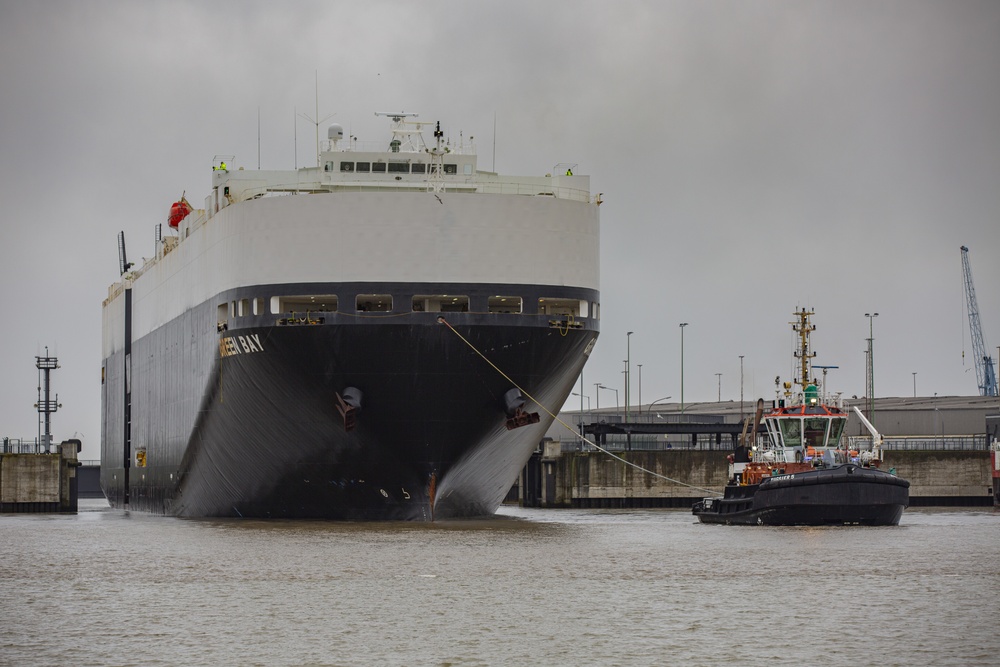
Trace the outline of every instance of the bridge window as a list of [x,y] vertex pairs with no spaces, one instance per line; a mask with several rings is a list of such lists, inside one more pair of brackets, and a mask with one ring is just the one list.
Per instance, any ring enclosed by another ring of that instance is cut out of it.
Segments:
[[838,447],[847,420],[844,418],[835,418],[831,420],[828,446],[833,447]]
[[828,419],[806,419],[804,423],[805,429],[805,442],[807,446],[814,447],[821,447],[825,446],[826,438],[826,434]]
[[426,173],[426,163],[412,163],[411,166],[411,173],[419,173],[421,174]]
[[390,162],[388,165],[388,172],[393,173],[409,173],[409,163]]
[[372,164],[372,173],[385,173],[387,169],[386,163],[382,162],[377,162]]
[[340,172],[353,172],[355,166],[353,162],[340,162]]
[[457,174],[457,164],[444,164],[444,174]]
[[779,420],[779,425],[784,446],[789,447],[801,446],[801,419],[797,418],[784,418]]
[[369,173],[371,170],[371,162],[356,162],[356,172],[363,173]]

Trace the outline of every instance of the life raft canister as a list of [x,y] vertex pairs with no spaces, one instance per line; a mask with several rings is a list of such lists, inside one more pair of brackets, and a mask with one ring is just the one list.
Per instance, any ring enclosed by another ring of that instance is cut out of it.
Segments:
[[182,199],[177,201],[172,204],[168,218],[168,223],[172,228],[177,228],[179,224],[187,215],[191,213],[192,208],[183,196]]

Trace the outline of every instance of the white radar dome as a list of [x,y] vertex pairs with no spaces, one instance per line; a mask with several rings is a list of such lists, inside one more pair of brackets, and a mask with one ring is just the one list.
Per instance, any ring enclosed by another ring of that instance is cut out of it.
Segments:
[[343,127],[339,124],[333,124],[328,127],[328,140],[335,142],[343,139],[344,133]]

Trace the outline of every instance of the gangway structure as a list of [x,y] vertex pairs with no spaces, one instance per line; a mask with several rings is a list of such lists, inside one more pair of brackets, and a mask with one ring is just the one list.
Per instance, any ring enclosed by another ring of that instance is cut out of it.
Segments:
[[984,341],[968,255],[968,249],[965,245],[961,248],[966,298],[977,380],[981,396],[998,396],[998,388],[991,355],[987,351],[987,347]]

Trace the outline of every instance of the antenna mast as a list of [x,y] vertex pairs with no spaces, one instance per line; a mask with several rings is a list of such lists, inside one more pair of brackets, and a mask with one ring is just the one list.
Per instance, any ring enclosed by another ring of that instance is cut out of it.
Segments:
[[57,357],[48,356],[48,346],[44,357],[36,356],[36,367],[39,371],[39,398],[35,406],[39,415],[39,445],[42,452],[49,453],[52,440],[50,415],[60,407],[57,393],[54,400],[50,400],[50,371],[59,368]]
[[800,376],[795,382],[801,385],[804,391],[809,383],[810,359],[816,356],[816,352],[810,352],[809,343],[809,334],[817,328],[809,322],[809,317],[814,314],[814,311],[807,311],[804,307],[795,313],[799,320],[798,322],[792,322],[793,331],[797,332],[799,336],[799,348],[793,355],[800,360]]
[[311,118],[305,114],[299,114],[305,119],[309,121],[315,125],[316,145],[315,143],[316,153],[316,168],[320,167],[321,159],[320,151],[319,128],[320,124],[324,122],[336,114],[331,114],[319,120],[318,107],[318,69],[316,72],[315,97],[316,119]]

